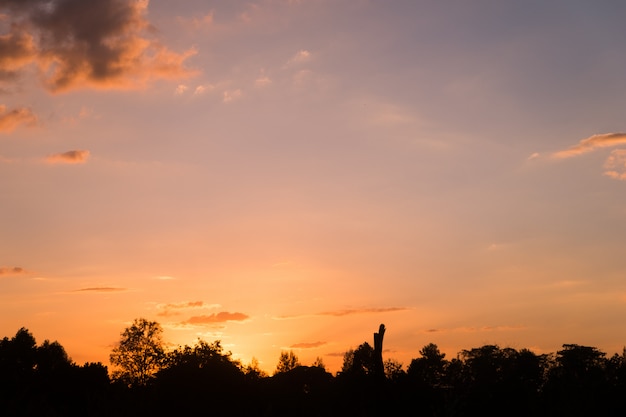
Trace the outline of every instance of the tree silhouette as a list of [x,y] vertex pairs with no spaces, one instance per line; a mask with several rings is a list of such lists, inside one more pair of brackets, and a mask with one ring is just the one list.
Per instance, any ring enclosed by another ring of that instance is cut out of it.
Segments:
[[164,352],[162,338],[162,327],[155,321],[149,321],[143,318],[139,318],[134,320],[132,325],[126,328],[122,333],[118,346],[114,348],[110,356],[110,362],[119,368],[113,374],[113,378],[121,381],[128,385],[139,386],[146,385],[149,380],[153,378],[157,371],[162,367],[165,355]]
[[298,358],[292,350],[288,351],[282,351],[280,355],[279,359],[275,373],[276,374],[287,372],[301,365]]

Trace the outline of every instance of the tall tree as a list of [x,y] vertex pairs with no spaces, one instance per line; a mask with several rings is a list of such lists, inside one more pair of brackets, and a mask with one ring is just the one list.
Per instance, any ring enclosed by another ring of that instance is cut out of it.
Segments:
[[113,374],[114,379],[120,380],[130,385],[145,385],[161,368],[165,357],[162,338],[162,327],[155,321],[149,321],[143,318],[139,318],[134,320],[133,324],[125,329],[121,334],[121,338],[118,346],[114,348],[110,356],[110,362],[118,368]]
[[281,352],[278,364],[275,373],[276,374],[287,372],[301,365],[298,358],[292,350],[288,351],[289,352],[283,351]]

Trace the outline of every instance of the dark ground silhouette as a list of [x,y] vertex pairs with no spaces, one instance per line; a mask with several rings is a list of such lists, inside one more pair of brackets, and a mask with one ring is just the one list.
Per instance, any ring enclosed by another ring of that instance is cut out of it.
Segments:
[[[450,360],[432,343],[423,347],[405,372],[394,360],[381,361],[383,326],[373,348],[366,342],[345,353],[343,368],[335,375],[326,372],[320,359],[315,366],[302,366],[293,352],[282,352],[274,376],[268,376],[253,364],[244,366],[223,349],[219,340],[211,343],[200,340],[193,346],[185,346],[166,353],[159,345],[159,323],[138,319],[122,335],[119,346],[130,347],[111,378],[106,366],[100,363],[74,364],[59,343],[46,340],[39,345],[28,329],[22,328],[13,337],[0,339],[0,416],[134,416],[186,415],[203,416],[378,416],[387,415],[424,416],[626,416],[626,352],[607,358],[605,353],[593,347],[569,344],[553,354],[538,355],[526,349],[519,350],[490,345],[464,350]],[[114,359],[121,352],[119,347],[111,354]],[[149,370],[142,361],[150,361]]]

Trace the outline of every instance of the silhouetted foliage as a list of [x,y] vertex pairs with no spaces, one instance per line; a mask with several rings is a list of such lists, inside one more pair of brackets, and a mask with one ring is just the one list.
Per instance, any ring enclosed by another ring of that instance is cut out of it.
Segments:
[[0,339],[0,416],[141,416],[146,415],[291,416],[370,416],[393,415],[446,416],[590,416],[626,416],[626,350],[607,359],[605,353],[593,347],[568,344],[554,354],[538,355],[527,349],[502,348],[494,344],[460,351],[456,358],[448,360],[435,344],[426,344],[404,372],[400,363],[392,359],[384,361],[386,378],[380,378],[376,370],[377,353],[367,342],[345,353],[342,370],[334,377],[324,369],[322,358],[318,357],[312,366],[301,366],[294,352],[282,352],[276,372],[271,378],[260,369],[255,359],[245,367],[221,346],[220,341],[208,342],[200,340],[193,346],[183,346],[164,353],[158,323],[138,319],[122,335],[123,342],[113,352],[119,355],[121,345],[128,349],[129,356],[144,353],[154,366],[134,382],[115,373],[117,380],[111,381],[106,367],[99,363],[74,364],[60,342],[45,340],[40,346],[26,328],[19,329],[14,337]]
[[134,320],[131,326],[127,327],[122,333],[118,346],[114,348],[110,356],[110,362],[118,368],[113,374],[113,378],[121,381],[129,385],[145,385],[162,367],[165,356],[162,339],[162,327],[156,322],[140,318]]
[[0,341],[0,415],[13,416],[58,416],[106,415],[107,392],[110,383],[106,367],[99,364],[88,364],[81,367],[73,363],[62,346],[57,342],[45,341],[38,347],[35,339],[27,329],[21,328],[12,339],[5,337]]
[[294,369],[299,366],[301,366],[299,360],[295,354],[292,350],[288,351],[282,351],[280,355],[279,360],[275,372],[275,374],[287,372]]

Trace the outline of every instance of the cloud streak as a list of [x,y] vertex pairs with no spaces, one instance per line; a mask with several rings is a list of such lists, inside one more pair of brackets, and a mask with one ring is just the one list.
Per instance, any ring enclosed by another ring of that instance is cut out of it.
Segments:
[[567,149],[555,152],[551,156],[557,159],[562,159],[574,157],[583,154],[588,153],[600,148],[612,147],[619,145],[626,144],[626,133],[607,133],[605,134],[596,134],[582,140],[577,144]]
[[208,315],[192,316],[187,320],[183,322],[183,324],[198,325],[216,324],[228,322],[240,322],[249,319],[248,315],[238,312],[231,313],[229,312],[221,312]]
[[385,307],[383,308],[372,308],[350,309],[331,310],[312,314],[299,315],[287,316],[278,316],[277,319],[291,319],[312,316],[324,316],[341,317],[345,316],[362,314],[383,313],[402,311],[410,310],[404,307]]
[[40,75],[47,89],[52,92],[61,92],[85,87],[100,88],[136,88],[144,85],[151,80],[161,78],[178,78],[191,76],[194,72],[184,66],[185,60],[196,53],[192,48],[182,53],[173,52],[148,35],[152,28],[144,16],[148,6],[148,0],[27,0],[5,0],[0,3],[0,10],[9,10],[10,32],[0,38],[0,74],[6,78],[15,77],[27,64],[35,63],[40,70]]
[[26,271],[21,267],[0,267],[0,277],[5,277],[22,275],[26,274]]
[[127,288],[115,287],[86,287],[88,288],[83,288],[71,291],[75,293],[80,292],[102,293],[121,292],[123,292],[128,290]]
[[51,155],[46,158],[46,161],[51,164],[82,164],[86,162],[89,157],[90,153],[88,150],[73,150],[65,152]]
[[160,310],[156,315],[168,317],[166,316],[180,315],[182,311],[193,309],[201,309],[218,308],[221,306],[218,304],[208,304],[201,301],[186,301],[188,302],[171,303],[165,304],[161,304],[157,305],[157,309]]
[[327,344],[327,342],[323,342],[319,341],[317,342],[303,342],[294,344],[290,346],[290,348],[297,349],[311,349],[320,347]]

